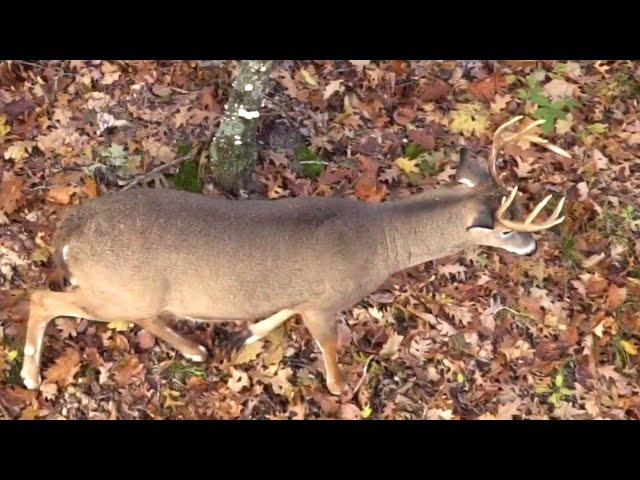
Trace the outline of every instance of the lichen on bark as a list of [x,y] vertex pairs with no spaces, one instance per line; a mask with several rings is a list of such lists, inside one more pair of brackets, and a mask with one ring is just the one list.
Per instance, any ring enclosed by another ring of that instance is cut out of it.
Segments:
[[260,114],[260,108],[264,91],[269,77],[272,61],[260,60],[247,60],[240,62],[239,69],[233,84],[232,91],[219,127],[209,149],[211,171],[215,181],[221,187],[230,191],[238,188],[245,175],[255,165],[258,155],[258,146],[256,142],[256,132]]

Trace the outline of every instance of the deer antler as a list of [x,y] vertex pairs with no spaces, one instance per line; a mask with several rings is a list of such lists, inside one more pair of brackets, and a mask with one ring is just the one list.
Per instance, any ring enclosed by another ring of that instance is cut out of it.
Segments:
[[548,202],[553,195],[549,195],[542,200],[538,204],[523,222],[512,221],[504,217],[505,213],[511,205],[517,193],[518,188],[514,186],[508,198],[504,197],[502,199],[500,208],[496,211],[496,220],[506,227],[514,231],[529,232],[536,232],[550,228],[563,222],[565,218],[564,216],[558,218],[563,206],[566,197],[562,197],[551,216],[544,222],[533,224],[533,221]]
[[[509,134],[503,133],[507,127],[521,120],[524,116],[516,116],[498,127],[493,137],[493,142],[489,159],[489,168],[492,176],[498,184],[503,185],[497,172],[496,163],[499,149],[506,143],[513,142],[522,139],[541,145],[551,151],[567,158],[571,158],[570,154],[564,150],[549,143],[546,139],[526,133],[546,121],[543,119],[533,122],[516,132]],[[561,199],[551,216],[544,222],[534,224],[533,221],[549,201],[553,195],[546,196],[533,210],[522,223],[505,219],[505,213],[514,201],[518,188],[514,186],[508,198],[503,197],[500,207],[496,213],[496,220],[506,227],[514,231],[533,232],[544,230],[564,222],[565,216],[558,218],[564,204],[566,196]]]
[[489,158],[489,168],[492,176],[499,185],[503,185],[498,174],[496,165],[498,153],[501,148],[504,144],[514,142],[522,139],[538,144],[557,154],[567,158],[571,158],[570,154],[564,150],[548,142],[547,140],[535,135],[528,134],[526,133],[547,120],[541,119],[527,125],[517,132],[509,134],[503,133],[505,128],[525,118],[521,115],[512,118],[498,127],[493,136],[493,141]]

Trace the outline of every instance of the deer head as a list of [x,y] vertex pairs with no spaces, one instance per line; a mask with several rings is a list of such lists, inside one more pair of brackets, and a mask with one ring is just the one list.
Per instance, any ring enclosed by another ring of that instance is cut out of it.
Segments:
[[499,151],[505,143],[523,139],[540,145],[562,156],[570,157],[567,152],[528,132],[545,120],[540,120],[532,123],[514,133],[507,133],[506,128],[520,120],[522,116],[513,118],[498,128],[494,135],[490,155],[486,166],[478,158],[472,158],[466,149],[462,150],[460,163],[456,175],[456,181],[475,193],[469,197],[468,209],[471,215],[467,229],[469,243],[501,248],[520,255],[530,255],[536,251],[536,241],[530,233],[545,230],[561,223],[565,218],[559,216],[564,204],[564,196],[558,203],[552,214],[545,221],[533,222],[551,198],[551,194],[544,198],[523,221],[519,221],[508,218],[508,212],[511,206],[519,217],[523,210],[513,203],[518,192],[517,187],[513,187],[508,195],[498,172],[496,164]]

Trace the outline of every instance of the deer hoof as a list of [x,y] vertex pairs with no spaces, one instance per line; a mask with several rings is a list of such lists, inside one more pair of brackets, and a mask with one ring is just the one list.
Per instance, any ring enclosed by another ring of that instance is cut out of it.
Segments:
[[23,382],[27,389],[31,390],[35,390],[40,386],[41,382],[41,378],[39,373],[36,369],[31,368],[27,365],[24,365],[20,375],[23,380]]
[[198,349],[200,353],[195,353],[187,354],[183,355],[188,359],[195,362],[203,362],[207,359],[208,354],[207,350],[202,346],[198,346]]
[[343,381],[335,381],[333,382],[327,382],[327,387],[329,391],[332,395],[340,396],[348,390],[348,385]]

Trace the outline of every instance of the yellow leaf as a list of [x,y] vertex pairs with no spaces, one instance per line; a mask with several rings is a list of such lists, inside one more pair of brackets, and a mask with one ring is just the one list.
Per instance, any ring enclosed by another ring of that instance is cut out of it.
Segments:
[[40,410],[29,406],[24,409],[21,413],[19,420],[35,420],[40,414]]
[[274,185],[273,187],[268,190],[267,195],[269,199],[276,199],[285,196],[289,193],[289,190],[285,190],[281,187],[277,185]]
[[20,141],[14,143],[7,148],[4,153],[4,158],[8,160],[8,159],[12,159],[18,161],[22,160],[28,156],[33,148],[37,143],[33,141]]
[[305,69],[300,69],[300,73],[303,78],[305,82],[312,86],[317,87],[318,85],[317,81],[315,77],[312,73]]
[[627,353],[632,356],[638,354],[638,350],[636,346],[632,343],[626,340],[621,340],[619,343],[625,351]]
[[406,157],[399,157],[394,162],[400,169],[406,173],[419,173],[419,169],[416,165],[418,160],[413,160]]
[[44,262],[49,258],[50,252],[48,248],[44,247],[36,247],[32,252],[30,256],[31,261],[36,262]]
[[129,322],[118,320],[111,322],[106,326],[110,329],[117,331],[126,331],[130,329],[132,325]]
[[482,136],[488,132],[490,124],[489,118],[489,114],[481,105],[470,103],[472,104],[459,104],[456,110],[452,110],[449,114],[450,120],[449,127],[452,132],[461,133],[465,136],[475,135]]
[[237,365],[241,364],[246,363],[256,358],[263,348],[263,341],[257,341],[243,346],[231,360],[231,365]]
[[11,130],[11,126],[6,124],[6,116],[4,115],[0,115],[0,138],[1,138],[7,134]]
[[555,128],[556,133],[560,135],[570,132],[574,124],[573,116],[569,113],[566,117],[566,119],[559,119],[556,121]]

